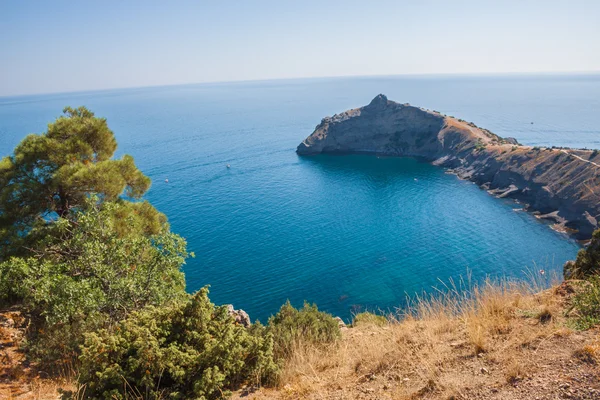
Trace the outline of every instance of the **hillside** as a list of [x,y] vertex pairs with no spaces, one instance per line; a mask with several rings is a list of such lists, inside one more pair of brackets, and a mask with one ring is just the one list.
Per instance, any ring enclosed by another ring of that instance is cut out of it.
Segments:
[[417,315],[401,322],[365,323],[344,330],[342,340],[337,345],[324,349],[302,348],[286,368],[284,385],[277,389],[263,389],[250,393],[243,391],[236,394],[239,399],[455,399],[596,399],[600,397],[600,338],[598,330],[580,331],[571,329],[564,315],[570,301],[572,287],[565,283],[552,289],[536,294],[524,294],[523,288],[502,288],[492,285],[484,287],[473,300],[460,305],[449,299],[423,303],[417,309]]
[[[299,344],[284,368],[280,384],[273,388],[261,388],[250,385],[235,393],[233,399],[485,399],[600,399],[600,328],[583,331],[573,329],[572,311],[568,316],[573,294],[573,284],[566,283],[536,294],[525,284],[490,284],[473,291],[469,300],[463,292],[422,301],[413,305],[412,316],[401,320],[384,321],[380,318],[365,318],[355,326],[342,328],[342,338],[334,344],[322,347]],[[73,379],[66,368],[62,377],[51,379],[28,363],[18,348],[27,325],[17,309],[13,308],[0,313],[1,329],[0,397],[10,399],[59,399],[57,389],[75,390]]]
[[589,239],[598,225],[600,214],[600,155],[599,151],[555,148],[540,148],[520,145],[514,138],[502,138],[474,124],[425,109],[391,101],[384,95],[377,95],[369,105],[324,118],[311,134],[297,147],[298,155],[363,153],[390,156],[418,157],[445,168],[462,178],[471,180],[494,195],[516,199],[525,204],[528,209],[554,221],[557,229],[570,232],[580,239]]

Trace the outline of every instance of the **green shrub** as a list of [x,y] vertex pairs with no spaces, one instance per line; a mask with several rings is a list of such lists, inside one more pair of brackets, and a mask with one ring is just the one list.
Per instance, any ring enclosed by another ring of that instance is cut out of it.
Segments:
[[87,384],[85,395],[95,399],[126,399],[128,391],[135,398],[141,394],[143,398],[200,399],[217,399],[227,397],[230,391],[247,382],[257,384],[269,379],[276,373],[276,366],[273,360],[273,343],[271,335],[258,323],[248,329],[236,324],[224,307],[216,307],[209,301],[208,290],[204,288],[186,300],[159,307],[150,307],[135,313],[112,329],[103,329],[95,333],[87,333],[81,356],[81,382]]
[[483,142],[481,138],[480,137],[477,141],[477,143],[475,145],[475,151],[480,151],[486,148],[487,146],[487,144]]
[[18,258],[14,258],[9,261],[0,263],[0,304],[5,305],[9,305],[22,300],[26,294],[23,283],[29,272],[29,268],[27,263],[25,260]]
[[49,365],[72,358],[77,353],[85,332],[111,325],[124,318],[130,313],[150,305],[159,305],[185,296],[185,280],[180,268],[187,256],[185,239],[166,231],[155,235],[135,234],[131,232],[121,237],[113,225],[112,213],[114,205],[106,202],[101,209],[92,204],[86,212],[78,211],[76,223],[61,218],[52,225],[52,232],[34,249],[35,257],[21,258],[12,258],[0,264],[0,287],[4,301],[22,300],[26,312],[32,316],[32,328],[29,334],[28,343],[32,356]]
[[580,250],[575,261],[566,263],[563,272],[566,279],[582,279],[595,274],[600,274],[600,230],[596,230],[593,234],[589,245],[585,248]]
[[268,330],[273,335],[274,343],[274,352],[276,360],[281,361],[289,358],[300,344],[320,345],[335,342],[341,335],[338,323],[330,314],[319,311],[316,305],[311,305],[307,303],[300,309],[294,308],[288,300],[280,309],[278,313],[270,318],[268,324]]
[[387,324],[387,319],[384,315],[379,315],[368,312],[363,312],[354,316],[352,324],[353,326],[364,325],[370,325],[383,326]]
[[590,277],[587,281],[583,281],[580,288],[573,298],[573,302],[572,309],[576,310],[577,312],[576,326],[582,329],[587,329],[600,324],[600,276],[596,275]]

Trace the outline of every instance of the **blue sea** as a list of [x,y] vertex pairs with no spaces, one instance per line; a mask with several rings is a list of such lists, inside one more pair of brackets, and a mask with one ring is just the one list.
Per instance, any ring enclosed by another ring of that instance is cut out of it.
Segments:
[[524,144],[600,148],[600,75],[514,75],[510,76],[417,76],[332,78],[205,84],[0,98],[0,154],[7,155],[26,134],[43,132],[48,122],[60,115],[63,107],[84,105],[107,119],[119,142],[118,155],[131,154],[140,168],[154,181],[146,197],[170,219],[172,230],[185,237],[196,256],[184,266],[189,292],[210,284],[211,298],[217,304],[231,303],[264,322],[288,299],[298,307],[305,300],[346,319],[359,310],[392,310],[403,305],[406,297],[468,274],[476,281],[488,276],[523,278],[528,270],[560,271],[564,262],[575,257],[579,244],[523,211],[513,202],[494,198],[476,186],[419,160],[365,156],[333,156],[297,157],[295,148],[325,116],[367,104],[380,92],[391,99],[433,109],[471,121],[502,136],[513,136]]

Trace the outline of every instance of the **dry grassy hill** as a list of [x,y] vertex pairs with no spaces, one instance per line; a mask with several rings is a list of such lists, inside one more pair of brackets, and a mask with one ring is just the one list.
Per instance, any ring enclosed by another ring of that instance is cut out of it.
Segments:
[[243,399],[505,399],[600,399],[600,336],[598,330],[578,331],[571,328],[565,316],[572,293],[571,284],[564,283],[534,295],[523,285],[487,285],[474,291],[471,299],[450,296],[417,304],[414,317],[382,324],[376,321],[344,329],[342,342],[328,348],[320,349],[299,346],[295,357],[286,366],[283,380],[279,388],[239,392],[236,398]]
[[[388,316],[388,322],[372,316],[352,327],[342,328],[342,339],[330,346],[317,348],[298,343],[293,356],[285,365],[279,386],[272,388],[247,387],[234,394],[234,399],[454,399],[600,399],[600,329],[581,331],[574,328],[569,313],[575,284],[567,282],[538,293],[529,285],[512,283],[496,284],[489,283],[467,292],[457,290],[445,295],[415,301],[409,315]],[[13,308],[0,313],[0,399],[59,399],[58,388],[73,390],[75,372],[66,367],[63,377],[49,380],[43,372],[28,364],[18,348],[28,324],[17,309]]]

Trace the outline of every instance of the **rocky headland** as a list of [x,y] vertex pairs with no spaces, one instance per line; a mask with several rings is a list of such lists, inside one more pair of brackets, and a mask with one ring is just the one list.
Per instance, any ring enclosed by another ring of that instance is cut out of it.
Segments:
[[404,156],[421,158],[447,169],[461,178],[471,180],[493,195],[504,198],[512,198],[524,204],[526,209],[536,213],[538,217],[552,220],[556,229],[568,232],[582,240],[589,239],[598,226],[600,215],[600,152],[593,150],[558,148],[543,148],[520,145],[514,138],[503,138],[470,122],[444,115],[438,112],[388,100],[385,95],[381,94],[373,99],[369,105],[324,118],[311,134],[297,147],[298,155],[361,153],[388,156]]

